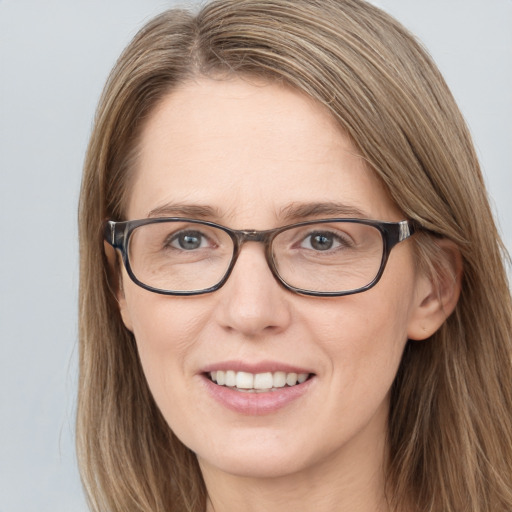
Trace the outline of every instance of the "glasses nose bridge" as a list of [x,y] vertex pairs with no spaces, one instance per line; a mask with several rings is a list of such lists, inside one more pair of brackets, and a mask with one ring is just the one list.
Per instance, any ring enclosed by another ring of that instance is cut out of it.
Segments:
[[261,231],[255,230],[239,230],[233,231],[236,241],[235,261],[237,260],[243,245],[247,242],[254,242],[263,244],[265,257],[272,272],[274,272],[273,264],[271,256],[271,243],[274,237],[275,230],[265,230]]
[[240,247],[247,242],[259,242],[267,246],[270,242],[275,229],[268,229],[264,231],[259,231],[255,229],[240,229],[242,230],[233,231],[234,234]]

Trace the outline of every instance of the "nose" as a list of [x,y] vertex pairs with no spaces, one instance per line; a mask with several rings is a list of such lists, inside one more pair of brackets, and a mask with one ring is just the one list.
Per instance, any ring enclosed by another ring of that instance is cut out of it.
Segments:
[[232,272],[224,286],[217,293],[220,299],[217,308],[217,320],[224,329],[252,338],[269,334],[283,332],[291,322],[290,293],[277,282],[268,266],[262,244],[249,242],[243,246]]

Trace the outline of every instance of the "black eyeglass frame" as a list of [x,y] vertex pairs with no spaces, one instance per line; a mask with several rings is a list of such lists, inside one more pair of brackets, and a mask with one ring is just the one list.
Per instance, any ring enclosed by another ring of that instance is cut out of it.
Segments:
[[[404,220],[397,222],[389,222],[355,218],[331,218],[305,221],[267,230],[234,230],[213,222],[194,219],[175,217],[161,217],[117,222],[108,219],[104,225],[104,239],[115,249],[120,251],[125,268],[132,281],[139,286],[149,291],[163,295],[184,296],[200,295],[213,292],[221,288],[227,281],[235,265],[243,245],[247,242],[259,242],[265,244],[265,254],[267,263],[275,279],[286,289],[302,295],[325,297],[345,296],[363,292],[371,288],[377,284],[383,273],[391,251],[396,245],[412,236],[418,229],[412,220]],[[275,237],[284,231],[298,227],[316,224],[333,223],[357,223],[374,227],[380,232],[383,242],[383,249],[381,261],[378,273],[372,281],[363,287],[351,290],[339,292],[320,292],[302,289],[290,285],[280,276],[273,259],[272,250],[272,243]],[[128,248],[131,235],[135,229],[145,225],[166,222],[184,222],[209,226],[224,231],[233,240],[233,253],[230,264],[221,280],[215,285],[206,289],[187,291],[172,291],[155,288],[145,284],[136,277],[131,268],[128,255]]]

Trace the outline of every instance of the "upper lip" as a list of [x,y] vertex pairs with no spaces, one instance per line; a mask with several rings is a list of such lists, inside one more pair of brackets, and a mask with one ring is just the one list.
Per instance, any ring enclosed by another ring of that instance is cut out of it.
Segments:
[[201,373],[209,373],[215,371],[224,371],[228,370],[244,372],[255,374],[270,372],[277,372],[279,371],[287,373],[309,373],[307,374],[314,373],[309,369],[276,361],[271,361],[249,362],[237,360],[229,360],[212,363],[202,368]]

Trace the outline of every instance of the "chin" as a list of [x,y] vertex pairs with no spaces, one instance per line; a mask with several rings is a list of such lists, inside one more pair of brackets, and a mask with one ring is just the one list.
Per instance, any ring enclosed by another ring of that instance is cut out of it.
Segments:
[[285,453],[275,453],[271,454],[260,449],[257,453],[249,453],[245,450],[234,450],[233,454],[225,454],[221,457],[214,457],[205,459],[198,456],[199,463],[203,472],[213,470],[239,477],[251,479],[271,479],[283,478],[300,472],[305,469],[308,465],[304,459],[298,460],[298,453],[291,454]]

